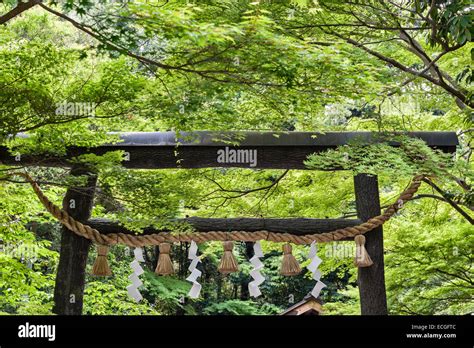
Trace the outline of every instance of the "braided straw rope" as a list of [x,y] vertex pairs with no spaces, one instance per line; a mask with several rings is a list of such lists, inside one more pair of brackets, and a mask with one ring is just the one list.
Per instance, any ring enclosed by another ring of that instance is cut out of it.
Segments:
[[392,204],[380,215],[374,217],[359,225],[318,234],[310,234],[298,236],[287,233],[278,233],[262,230],[254,232],[236,231],[229,232],[223,231],[217,231],[173,234],[169,232],[163,232],[147,235],[132,235],[121,233],[102,234],[97,230],[76,220],[49,200],[35,181],[27,173],[14,173],[24,178],[30,183],[39,199],[48,212],[71,231],[100,245],[113,245],[121,243],[131,247],[141,247],[147,245],[158,245],[164,242],[188,242],[193,241],[200,243],[211,241],[244,241],[255,242],[259,240],[266,240],[274,242],[284,242],[296,244],[309,244],[315,241],[319,243],[335,241],[364,234],[382,225],[388,220],[402,207],[404,203],[410,200],[417,191],[424,176],[420,175],[413,178],[411,183],[400,195],[396,201]]

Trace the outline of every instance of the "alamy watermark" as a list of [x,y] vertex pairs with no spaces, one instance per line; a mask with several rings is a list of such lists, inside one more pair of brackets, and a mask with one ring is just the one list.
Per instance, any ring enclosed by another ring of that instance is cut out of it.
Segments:
[[72,102],[65,101],[56,104],[56,109],[55,111],[56,115],[71,116],[95,116],[95,111],[97,104],[93,102]]
[[325,250],[325,254],[326,258],[333,258],[340,259],[353,258],[355,254],[356,250],[356,248],[354,244],[337,243],[333,243],[333,244],[327,246]]
[[37,325],[26,322],[25,324],[18,327],[18,338],[46,338],[50,341],[55,341],[56,335],[56,329],[55,325]]
[[252,168],[257,166],[257,149],[234,149],[227,147],[223,149],[219,149],[217,152],[217,162],[221,164],[247,164]]
[[28,261],[34,263],[37,259],[40,251],[40,247],[34,244],[20,244],[6,243],[4,244],[0,244],[0,252],[4,253],[7,256],[24,261]]

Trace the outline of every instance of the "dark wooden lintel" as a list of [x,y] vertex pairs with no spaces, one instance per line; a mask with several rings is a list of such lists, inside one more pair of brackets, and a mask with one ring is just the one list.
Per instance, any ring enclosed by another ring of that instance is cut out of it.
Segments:
[[[323,219],[301,218],[291,218],[287,219],[279,218],[266,219],[260,218],[210,218],[190,217],[192,218],[178,219],[173,221],[177,223],[185,223],[192,227],[195,232],[224,231],[239,231],[254,232],[262,230],[278,233],[288,233],[296,235],[314,234],[328,232],[338,229],[360,224],[362,220],[356,219]],[[123,226],[116,222],[105,219],[97,218],[87,220],[87,224],[104,234],[116,233],[135,234],[135,232],[129,230]],[[150,227],[144,229],[143,234],[154,234],[165,231]]]
[[[0,146],[0,163],[23,166],[27,165],[61,167],[70,167],[72,158],[88,153],[100,155],[116,150],[120,150],[126,153],[127,160],[122,162],[124,167],[134,169],[189,168],[224,167],[234,167],[258,169],[307,169],[304,162],[310,154],[323,152],[343,145],[354,144],[369,144],[384,141],[395,147],[401,145],[393,140],[395,136],[373,132],[331,132],[325,133],[307,132],[195,132],[181,133],[179,137],[173,132],[149,132],[117,133],[121,141],[92,148],[69,147],[65,156],[60,157],[43,154],[25,154],[9,153],[6,147]],[[421,139],[430,147],[450,153],[455,153],[458,140],[455,132],[406,132],[401,134]],[[227,149],[240,152],[235,160],[227,156],[225,161],[219,160],[219,153]],[[337,170],[342,168],[326,168],[326,170]]]

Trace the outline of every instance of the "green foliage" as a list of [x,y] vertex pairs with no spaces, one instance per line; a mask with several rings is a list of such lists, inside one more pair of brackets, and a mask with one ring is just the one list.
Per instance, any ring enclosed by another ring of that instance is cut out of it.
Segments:
[[58,256],[56,252],[50,250],[51,242],[44,240],[35,240],[34,234],[23,227],[20,221],[13,222],[0,219],[0,239],[2,243],[0,257],[1,276],[0,281],[0,306],[1,310],[8,313],[27,314],[49,314],[52,307],[52,292],[54,285],[54,271]]
[[[450,154],[446,154],[438,150],[433,150],[420,139],[397,136],[393,136],[389,137],[381,135],[379,143],[367,145],[362,143],[361,141],[355,140],[352,144],[341,146],[334,150],[329,150],[323,153],[314,154],[309,157],[306,164],[310,169],[321,169],[326,170],[336,168],[342,168],[346,170],[351,170],[354,174],[365,173],[376,175],[389,175],[392,177],[421,175],[444,177],[450,172],[455,172],[461,168],[468,172],[462,174],[463,178],[467,176],[472,177],[473,173],[465,165],[465,161],[459,161],[457,166]],[[393,143],[399,143],[399,147],[392,146]],[[390,138],[390,144],[386,139]]]
[[129,296],[125,289],[117,289],[114,284],[109,284],[98,281],[88,283],[84,293],[84,314],[95,315],[145,315],[160,314],[160,312],[151,307],[147,302],[137,303],[132,299]]
[[358,289],[355,287],[350,287],[346,290],[339,291],[342,298],[339,301],[326,303],[323,305],[324,315],[360,315],[360,307]]
[[434,219],[427,217],[416,223],[412,220],[408,223],[405,216],[391,230],[388,241],[387,268],[387,286],[391,311],[395,313],[418,314],[468,314],[474,311],[472,280],[474,276],[472,254],[474,239],[471,226],[454,222],[444,213]]
[[267,304],[259,305],[248,301],[234,300],[230,300],[218,303],[214,303],[209,306],[204,310],[204,314],[217,315],[263,315],[278,314],[280,311],[279,307],[271,304]]
[[154,304],[159,311],[165,314],[177,314],[177,311],[181,310],[186,314],[196,314],[196,312],[192,305],[186,304],[184,300],[191,287],[190,283],[173,277],[166,277],[158,276],[150,271],[144,274],[146,281],[144,288],[144,293],[146,298],[150,298],[150,301],[155,301]]

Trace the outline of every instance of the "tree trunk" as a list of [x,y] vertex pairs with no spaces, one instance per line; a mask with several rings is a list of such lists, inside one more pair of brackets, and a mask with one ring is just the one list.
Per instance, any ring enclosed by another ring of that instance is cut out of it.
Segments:
[[222,281],[223,283],[222,277],[220,273],[217,273],[216,278],[216,284],[217,282],[216,291],[216,297],[217,301],[220,301],[222,296]]
[[[61,234],[61,239],[60,256],[56,279],[54,294],[54,303],[53,312],[57,314],[68,315],[81,315],[83,307],[83,299],[85,283],[85,272],[87,263],[88,253],[91,242],[87,239],[79,236],[69,230],[63,226]],[[84,175],[88,175],[87,187],[72,187],[67,190],[63,203],[63,209],[78,221],[84,222],[89,219],[93,205],[94,194],[97,177],[81,167],[73,167],[70,174],[75,176]]]
[[[366,240],[365,246],[374,264],[369,267],[363,267],[358,269],[358,280],[361,308],[361,315],[388,315],[384,274],[383,227],[379,227],[365,234]],[[354,179],[357,212],[359,218],[364,221],[380,214],[380,206],[377,176],[370,176],[366,174],[358,174]]]

